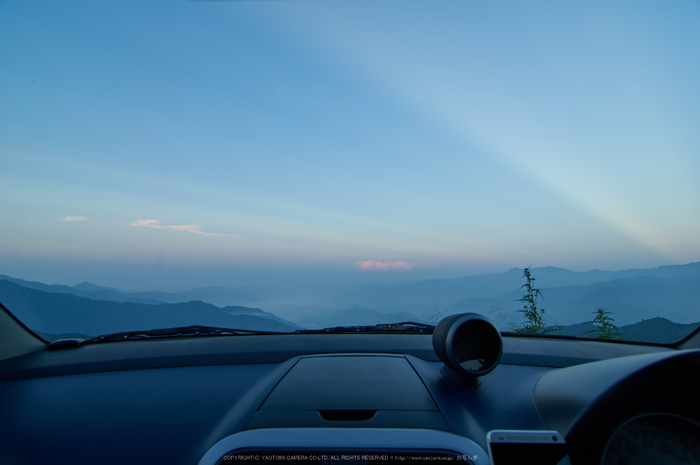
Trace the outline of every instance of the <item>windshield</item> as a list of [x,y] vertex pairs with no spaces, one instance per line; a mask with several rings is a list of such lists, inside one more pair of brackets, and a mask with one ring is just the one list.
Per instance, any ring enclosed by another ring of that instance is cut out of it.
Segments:
[[503,331],[667,343],[680,340],[698,327],[700,272],[700,130],[700,5],[694,1],[482,2],[465,0],[127,1],[0,1],[0,285],[0,303],[45,340],[192,325],[277,331],[400,322],[433,323],[450,314],[475,311],[492,319]]

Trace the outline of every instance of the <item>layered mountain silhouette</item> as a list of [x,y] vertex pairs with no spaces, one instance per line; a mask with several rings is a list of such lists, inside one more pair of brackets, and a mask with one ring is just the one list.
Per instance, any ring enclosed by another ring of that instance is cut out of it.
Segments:
[[149,304],[174,303],[194,301],[201,301],[222,307],[230,305],[252,304],[269,300],[273,294],[270,290],[260,287],[244,287],[232,289],[215,286],[192,289],[187,291],[175,292],[148,291],[144,292],[127,292],[114,288],[96,285],[88,282],[84,282],[72,287],[63,285],[49,285],[38,282],[23,280],[0,274],[0,280],[4,279],[27,288],[48,292],[69,294],[88,299],[105,301],[126,302]]
[[[648,276],[637,277],[579,286],[541,287],[542,297],[537,304],[546,310],[545,316],[548,322],[554,324],[565,325],[592,319],[592,314],[598,306],[612,311],[618,324],[627,324],[661,316],[677,322],[689,323],[700,319],[700,314],[697,310],[700,297],[700,276],[684,276],[676,278],[659,278]],[[519,318],[516,312],[522,307],[522,302],[517,302],[524,292],[520,290],[497,297],[461,300],[445,310],[447,314],[467,312],[482,312],[494,309],[503,309],[515,318]]]
[[[614,313],[617,324],[625,325],[660,316],[681,323],[691,323],[700,319],[700,262],[638,270],[577,272],[551,267],[530,269],[536,286],[543,293],[538,305],[546,309],[546,321],[552,324],[569,325],[592,319],[592,313],[600,306]],[[521,316],[517,311],[522,308],[521,298],[524,292],[520,287],[524,284],[523,269],[512,269],[508,272],[451,279],[437,279],[380,286],[365,287],[344,295],[341,299],[346,306],[357,305],[384,313],[402,311],[412,313],[418,317],[431,313],[438,314],[443,317],[455,313],[474,312],[492,316],[504,330],[511,324],[518,323]]]
[[[271,331],[292,331],[302,326],[255,307],[242,306],[253,302],[294,313],[284,306],[294,304],[298,309],[308,296],[289,295],[283,300],[273,290],[253,287],[237,288],[207,287],[178,292],[129,292],[85,282],[75,286],[49,285],[0,275],[0,301],[31,329],[51,335],[64,334],[96,335],[112,332],[186,326],[191,324]],[[608,310],[622,334],[629,340],[663,343],[677,342],[695,329],[700,319],[700,262],[639,270],[575,272],[555,267],[531,268],[534,284],[542,293],[537,306],[545,309],[546,324],[564,326],[563,334],[580,336],[594,330],[587,322],[593,319],[595,310],[600,307]],[[298,313],[296,320],[308,327],[356,326],[405,321],[434,322],[450,314],[472,312],[487,315],[504,331],[524,322],[521,314],[524,278],[522,269],[512,269],[507,272],[450,279],[436,279],[365,287],[332,298],[327,305],[311,307]]]
[[[685,324],[676,323],[664,318],[659,317],[645,320],[636,323],[622,326],[617,329],[624,338],[621,340],[640,342],[667,344],[671,344],[680,341],[690,335],[700,325],[700,321],[695,323]],[[592,338],[596,338],[596,329],[594,325],[590,323],[582,323],[563,327],[561,333],[563,335]]]
[[289,332],[301,327],[260,309],[237,306],[219,307],[199,301],[172,303],[149,304],[130,302],[102,301],[83,298],[66,292],[49,292],[25,287],[7,280],[0,280],[0,302],[29,328],[47,335],[76,334],[91,336],[116,332],[197,325],[213,326],[240,329]]

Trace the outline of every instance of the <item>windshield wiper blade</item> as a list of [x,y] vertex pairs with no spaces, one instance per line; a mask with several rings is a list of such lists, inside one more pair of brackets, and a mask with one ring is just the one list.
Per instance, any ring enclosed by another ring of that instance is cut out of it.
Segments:
[[372,326],[340,326],[321,329],[303,330],[297,330],[293,333],[281,332],[237,329],[196,325],[181,327],[121,332],[102,335],[80,342],[73,346],[96,343],[140,340],[145,339],[155,339],[185,337],[194,337],[228,335],[269,335],[302,334],[349,333],[432,333],[435,326],[414,322],[402,322],[389,324],[379,324]]
[[296,334],[315,334],[338,333],[422,333],[431,334],[434,329],[433,325],[419,323],[407,321],[405,322],[386,324],[379,324],[371,326],[339,326],[320,329],[298,330],[295,331]]
[[189,326],[138,331],[130,331],[107,334],[98,336],[83,342],[83,344],[94,343],[147,339],[186,337],[216,336],[221,335],[268,335],[289,334],[289,333],[269,331],[250,330],[194,325]]

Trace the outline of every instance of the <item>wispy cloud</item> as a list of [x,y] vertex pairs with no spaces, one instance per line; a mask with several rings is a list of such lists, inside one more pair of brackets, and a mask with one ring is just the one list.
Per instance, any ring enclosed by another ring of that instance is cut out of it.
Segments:
[[417,267],[423,267],[427,265],[407,262],[401,262],[397,261],[393,262],[385,261],[364,261],[354,264],[361,270],[367,271],[372,270],[380,270],[384,271],[395,270],[408,270]]
[[71,221],[69,222],[78,221],[83,221],[87,220],[87,217],[83,216],[67,216],[63,218],[62,217],[62,221]]
[[157,229],[168,229],[181,231],[210,236],[233,237],[240,237],[236,234],[225,234],[213,233],[202,231],[200,226],[196,225],[162,225],[159,221],[150,219],[142,219],[140,220],[136,220],[131,226],[152,228]]

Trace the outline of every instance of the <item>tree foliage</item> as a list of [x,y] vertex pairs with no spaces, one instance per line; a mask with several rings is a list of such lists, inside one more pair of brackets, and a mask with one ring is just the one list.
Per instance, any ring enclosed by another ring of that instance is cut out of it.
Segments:
[[535,280],[530,271],[530,267],[525,267],[523,277],[527,280],[520,289],[525,289],[525,295],[517,301],[523,302],[523,308],[518,311],[524,315],[526,323],[521,326],[515,326],[511,329],[516,333],[535,334],[561,333],[561,327],[556,325],[548,327],[545,323],[544,318],[545,308],[538,308],[537,303],[538,297],[542,297],[540,290],[533,285]]
[[625,336],[620,332],[615,324],[612,316],[612,312],[608,312],[607,308],[598,307],[594,313],[595,317],[591,322],[586,322],[595,325],[595,330],[584,333],[584,336],[589,337],[594,337],[599,339],[618,340],[624,340]]

